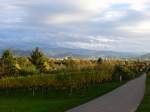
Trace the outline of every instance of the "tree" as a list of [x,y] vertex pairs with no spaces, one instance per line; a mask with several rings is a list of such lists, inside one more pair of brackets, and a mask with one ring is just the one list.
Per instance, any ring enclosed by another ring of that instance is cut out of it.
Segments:
[[98,58],[98,61],[97,59],[95,68],[98,72],[99,71],[101,70],[103,65],[102,66],[103,62],[102,58]]
[[8,49],[9,50],[5,50],[2,55],[1,62],[1,77],[4,76],[12,76],[16,75],[16,71],[17,73],[15,66],[15,59],[14,59],[12,51]]
[[11,50],[9,49],[7,50],[5,50],[2,55],[2,60],[9,60],[13,59],[13,55]]
[[102,64],[103,60],[101,57],[99,58],[98,58],[97,62],[98,64]]
[[43,52],[39,50],[38,46],[35,50],[33,50],[29,58],[30,62],[34,65],[36,66],[36,68],[42,72],[45,60],[45,58]]

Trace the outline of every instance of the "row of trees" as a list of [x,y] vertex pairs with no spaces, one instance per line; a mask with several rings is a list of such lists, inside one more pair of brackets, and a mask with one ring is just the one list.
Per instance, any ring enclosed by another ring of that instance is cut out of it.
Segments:
[[[39,49],[40,48],[35,48],[37,49],[33,50],[30,56],[31,57],[14,57],[12,51],[10,50],[5,50],[2,55],[0,61],[0,77],[17,76],[23,74],[23,75],[27,73],[26,72],[30,74],[28,75],[32,75],[33,74],[32,72],[36,73],[44,71],[45,65],[44,65],[46,61],[46,57],[44,55]],[[27,69],[25,71],[24,67],[25,65]],[[24,65],[22,68],[21,65]],[[26,64],[26,65],[24,64],[25,62]]]
[[[2,55],[0,59],[0,79],[1,77],[16,76],[22,76],[39,74],[44,73],[52,73],[68,71],[72,72],[83,71],[89,71],[95,69],[100,68],[100,64],[101,65],[103,60],[100,57],[97,61],[93,60],[88,60],[74,59],[70,57],[71,58],[61,60],[53,59],[46,57],[43,52],[38,49],[40,48],[35,48],[37,49],[33,50],[29,57],[17,57],[13,56],[13,54],[11,50],[5,50]],[[102,69],[102,66],[101,67]]]
[[90,70],[99,71],[106,71],[115,72],[115,74],[121,70],[126,72],[121,74],[126,74],[127,71],[128,72],[133,72],[132,75],[135,72],[138,72],[146,67],[146,63],[145,62],[133,61],[124,61],[104,60],[101,58],[100,57],[97,61],[95,60],[88,60],[74,59],[72,58],[60,60],[47,58],[42,51],[39,50],[39,48],[34,49],[29,57],[14,57],[12,52],[10,51],[12,50],[6,50],[1,57],[0,62],[0,79],[1,77],[14,76],[19,76],[34,75],[44,73],[48,74],[53,73],[69,72],[73,72],[92,71]]

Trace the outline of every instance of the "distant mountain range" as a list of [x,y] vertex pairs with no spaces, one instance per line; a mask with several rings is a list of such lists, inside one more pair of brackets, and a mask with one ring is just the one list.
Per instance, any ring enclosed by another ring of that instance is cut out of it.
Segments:
[[97,58],[100,57],[115,58],[124,58],[135,57],[139,55],[135,53],[122,52],[108,51],[101,51],[91,50],[79,49],[75,49],[61,48],[57,49],[59,48],[55,48],[45,51],[48,56],[55,57],[63,57],[68,56],[81,57],[85,58],[89,57],[93,57]]
[[[61,48],[51,48],[49,49],[42,49],[42,50],[46,55],[50,57],[61,58],[66,56],[70,56],[84,58],[93,58],[91,57],[96,58],[100,57],[115,58],[132,58],[140,56],[139,54],[135,53],[123,52],[107,51],[101,51],[91,50],[81,49],[77,49]],[[13,52],[15,56],[29,56],[31,54],[31,50],[24,50],[18,49],[14,49]],[[0,50],[0,54],[2,54],[3,50]]]
[[146,60],[150,60],[150,53],[148,53],[146,54],[141,56],[140,59]]

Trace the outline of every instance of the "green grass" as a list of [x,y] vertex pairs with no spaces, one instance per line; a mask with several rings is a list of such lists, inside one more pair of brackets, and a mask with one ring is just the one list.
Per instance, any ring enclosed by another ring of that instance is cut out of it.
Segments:
[[137,110],[136,112],[150,112],[150,77],[147,77],[147,84],[145,96],[141,104]]
[[75,92],[71,95],[68,96],[63,93],[55,93],[55,95],[53,96],[37,96],[33,97],[29,95],[23,95],[25,96],[19,95],[14,96],[0,95],[0,112],[63,112],[66,110],[81,104],[95,98],[104,94],[114,89],[123,84],[124,83],[114,82],[103,83],[100,87],[92,87],[88,89],[88,91],[80,93]]

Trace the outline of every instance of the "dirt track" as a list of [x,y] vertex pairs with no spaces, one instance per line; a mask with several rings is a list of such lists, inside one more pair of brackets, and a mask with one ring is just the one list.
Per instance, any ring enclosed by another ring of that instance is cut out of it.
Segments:
[[80,106],[67,111],[68,112],[135,112],[135,111],[140,103],[144,95],[145,89],[145,82],[146,76],[145,74],[140,77],[131,81],[130,81],[124,85],[109,93],[103,96],[89,102]]

